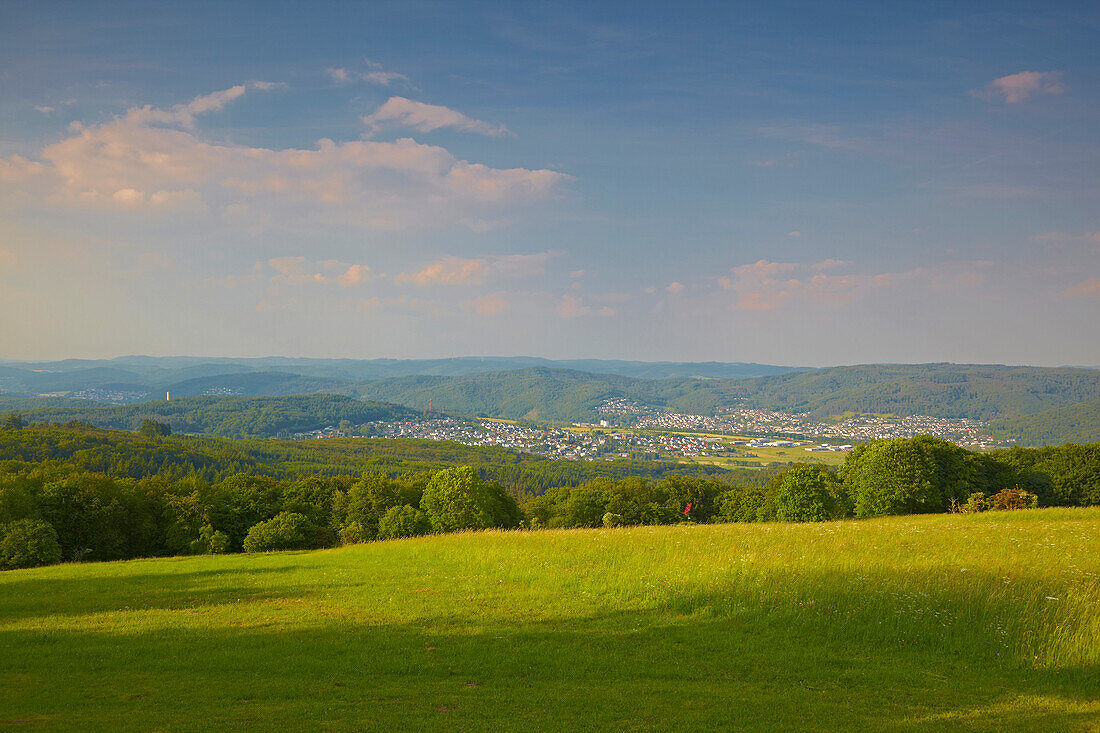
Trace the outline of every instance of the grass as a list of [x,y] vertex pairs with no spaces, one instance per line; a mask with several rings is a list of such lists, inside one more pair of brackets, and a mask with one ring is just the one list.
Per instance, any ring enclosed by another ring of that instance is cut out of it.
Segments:
[[43,729],[189,730],[193,729],[388,730],[670,729],[859,730],[1100,730],[1100,509],[1050,509],[965,516],[943,515],[805,525],[722,525],[448,535],[314,552],[164,559],[62,566],[0,574],[0,727]]

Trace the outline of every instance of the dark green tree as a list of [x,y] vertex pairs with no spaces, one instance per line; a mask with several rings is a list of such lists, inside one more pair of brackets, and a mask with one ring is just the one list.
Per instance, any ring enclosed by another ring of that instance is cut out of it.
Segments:
[[483,529],[495,526],[495,518],[500,509],[499,502],[487,482],[483,481],[472,467],[459,467],[439,471],[430,480],[421,500],[421,508],[428,517],[434,532],[447,532],[471,529]]
[[782,521],[824,521],[842,516],[843,511],[837,497],[838,482],[833,474],[823,465],[795,464],[783,477],[775,492],[776,518]]
[[281,512],[270,520],[256,524],[249,531],[243,542],[243,549],[247,552],[259,552],[279,550],[307,549],[315,546],[317,529],[305,516],[291,512]]
[[170,436],[172,433],[172,429],[169,423],[163,423],[149,419],[144,419],[139,428],[138,432],[141,436],[149,439],[153,439]]
[[0,530],[4,536],[0,542],[0,568],[11,569],[32,567],[60,562],[62,555],[57,533],[49,523],[40,520],[30,519],[22,519],[7,525],[6,529]]
[[404,505],[399,507],[391,507],[379,522],[377,538],[385,540],[418,536],[431,532],[431,523],[423,512],[410,505]]

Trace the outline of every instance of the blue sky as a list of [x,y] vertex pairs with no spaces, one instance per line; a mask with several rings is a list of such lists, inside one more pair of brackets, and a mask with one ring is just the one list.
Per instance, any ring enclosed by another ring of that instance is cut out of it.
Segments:
[[1100,364],[1100,15],[1094,3],[332,3],[93,4],[0,3],[0,310],[0,357],[19,358],[155,354],[428,357],[484,354],[763,362],[812,365],[892,361]]

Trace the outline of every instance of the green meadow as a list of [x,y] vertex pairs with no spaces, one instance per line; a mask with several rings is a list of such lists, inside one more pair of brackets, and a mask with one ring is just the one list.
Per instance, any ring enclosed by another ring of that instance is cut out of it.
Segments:
[[1100,730],[1100,509],[1045,509],[801,524],[686,525],[584,530],[466,533],[366,544],[331,550],[73,564],[0,573],[0,726],[17,730],[472,730],[616,730],[753,728],[763,730]]

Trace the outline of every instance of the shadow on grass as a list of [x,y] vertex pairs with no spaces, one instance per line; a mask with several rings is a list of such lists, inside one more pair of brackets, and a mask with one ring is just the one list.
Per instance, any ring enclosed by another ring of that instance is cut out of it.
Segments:
[[113,576],[89,575],[81,578],[29,577],[12,580],[8,578],[0,585],[0,620],[6,621],[52,615],[80,616],[125,609],[130,610],[177,609],[231,602],[238,600],[283,597],[296,594],[294,588],[283,590],[270,581],[270,576],[284,574],[296,569],[290,566],[194,570],[183,572],[132,574]]
[[697,609],[720,607],[728,598],[700,595],[684,601],[684,615],[667,609],[601,613],[589,618],[534,622],[478,620],[379,625],[321,622],[309,629],[159,629],[151,631],[0,632],[0,723],[18,721],[47,728],[190,730],[197,724],[223,729],[423,730],[645,729],[880,730],[1064,730],[1097,722],[1100,672],[1091,666],[1044,670],[1015,667],[925,648],[856,641],[847,644],[786,620],[784,614],[733,614],[719,617]]

